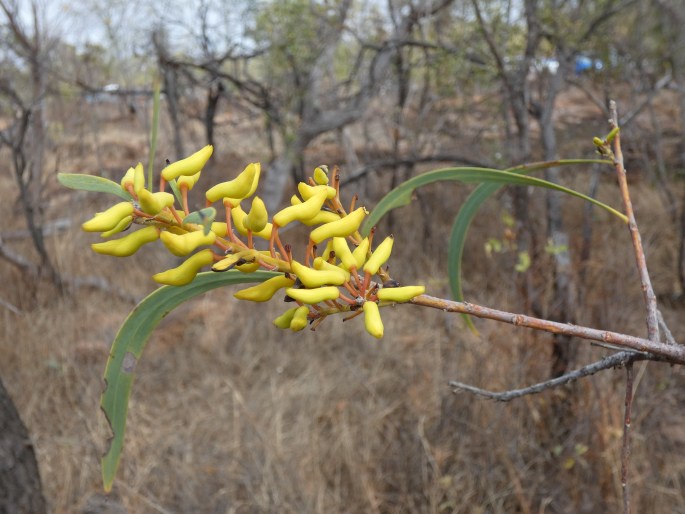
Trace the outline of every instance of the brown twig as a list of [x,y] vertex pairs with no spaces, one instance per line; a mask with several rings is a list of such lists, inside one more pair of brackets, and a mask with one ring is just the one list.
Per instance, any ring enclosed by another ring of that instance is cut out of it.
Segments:
[[626,381],[625,404],[623,433],[621,463],[621,483],[623,494],[623,510],[624,514],[630,514],[630,499],[629,492],[628,475],[630,456],[630,439],[631,417],[633,397],[633,366],[631,361],[626,364]]
[[[618,183],[624,205],[625,213],[629,220],[628,224],[633,245],[647,312],[648,339],[655,342],[659,340],[659,332],[656,296],[653,289],[646,264],[646,260],[641,240],[640,233],[638,229],[628,188],[627,179],[620,142],[620,132],[617,132],[613,140],[614,166],[617,173]],[[610,103],[611,123],[614,128],[618,128],[618,120],[616,104],[612,99]]]
[[455,381],[450,381],[449,385],[454,388],[454,392],[464,391],[498,401],[506,402],[523,396],[540,393],[546,390],[554,388],[587,376],[589,376],[606,369],[631,365],[633,361],[648,359],[650,358],[648,354],[640,353],[629,351],[622,351],[563,375],[559,377],[538,383],[528,387],[500,392],[495,392],[475,387],[470,385]]
[[558,334],[563,334],[583,339],[608,343],[624,349],[630,349],[651,354],[657,358],[675,364],[685,364],[685,345],[672,345],[625,334],[570,324],[551,321],[521,314],[517,314],[490,308],[470,303],[453,301],[420,294],[410,302],[418,305],[438,309],[447,312],[455,312],[498,321],[542,331]]

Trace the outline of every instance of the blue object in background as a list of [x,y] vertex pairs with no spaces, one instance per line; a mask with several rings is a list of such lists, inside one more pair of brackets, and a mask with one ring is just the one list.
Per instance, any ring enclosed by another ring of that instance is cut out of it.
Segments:
[[597,71],[603,69],[603,64],[601,60],[597,59],[593,59],[586,56],[581,55],[576,57],[575,62],[575,70],[576,75],[580,75],[588,71],[593,70]]

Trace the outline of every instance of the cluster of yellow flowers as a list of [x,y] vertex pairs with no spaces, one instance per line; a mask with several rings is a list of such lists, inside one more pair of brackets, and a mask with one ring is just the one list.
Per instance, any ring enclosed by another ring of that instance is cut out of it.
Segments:
[[[132,201],[121,202],[98,214],[82,225],[83,231],[100,232],[103,238],[108,238],[136,224],[142,227],[123,237],[93,244],[92,249],[98,253],[120,257],[130,256],[145,244],[159,239],[174,256],[190,256],[178,267],[153,275],[152,279],[161,284],[179,286],[190,283],[201,269],[210,265],[213,271],[239,270],[248,274],[260,268],[284,273],[236,293],[235,298],[257,302],[269,301],[279,290],[285,289],[285,300],[298,303],[273,321],[277,327],[299,331],[311,323],[313,329],[328,315],[343,312],[353,312],[346,320],[363,312],[367,331],[376,338],[383,337],[383,326],[378,306],[408,301],[424,292],[424,286],[400,286],[383,268],[391,253],[394,240],[392,235],[387,237],[372,251],[374,229],[367,238],[360,235],[359,228],[368,212],[363,206],[355,209],[356,195],[353,199],[348,213],[339,200],[339,174],[335,170],[330,180],[327,166],[318,166],[309,180],[298,184],[299,195],[293,195],[290,205],[269,218],[265,204],[257,195],[253,197],[248,213],[242,209],[241,202],[253,196],[258,186],[261,168],[259,163],[251,163],[235,179],[215,185],[206,191],[206,209],[216,202],[223,203],[225,222],[203,223],[197,213],[192,217],[188,207],[188,193],[199,180],[202,169],[212,154],[214,148],[210,144],[185,159],[169,164],[161,172],[159,191],[154,193],[146,189],[142,163],[128,170],[121,181],[121,188],[132,196]],[[292,246],[282,243],[278,231],[294,221],[312,227],[302,261],[294,260]],[[165,191],[168,183],[175,184],[180,193],[181,209],[176,209],[176,196]],[[254,238],[268,240],[268,250],[255,249]]]

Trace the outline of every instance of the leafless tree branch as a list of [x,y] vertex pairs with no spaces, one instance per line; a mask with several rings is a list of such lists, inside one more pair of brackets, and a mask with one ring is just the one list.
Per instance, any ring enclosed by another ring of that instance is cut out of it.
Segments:
[[450,381],[449,384],[456,392],[464,391],[498,401],[505,402],[524,396],[540,393],[544,391],[558,387],[607,369],[620,367],[630,364],[635,361],[642,360],[650,360],[649,355],[630,351],[623,351],[604,358],[598,361],[558,377],[538,383],[528,387],[500,392],[494,392],[476,387],[456,381]]

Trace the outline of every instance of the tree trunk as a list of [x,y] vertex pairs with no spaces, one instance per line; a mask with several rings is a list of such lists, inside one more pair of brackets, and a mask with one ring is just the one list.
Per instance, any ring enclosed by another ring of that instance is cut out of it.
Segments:
[[42,493],[40,477],[33,446],[29,438],[28,432],[0,379],[0,512],[7,514],[41,514],[47,512],[46,503]]

